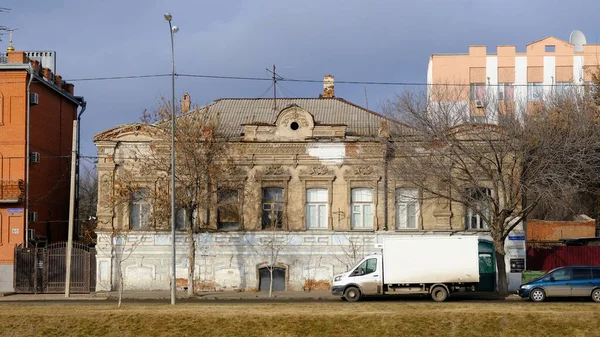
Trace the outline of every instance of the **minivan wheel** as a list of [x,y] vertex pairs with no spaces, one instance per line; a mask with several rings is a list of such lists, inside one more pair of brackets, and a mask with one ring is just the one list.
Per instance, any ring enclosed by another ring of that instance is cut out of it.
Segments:
[[445,287],[441,286],[437,286],[432,289],[431,294],[432,299],[437,302],[442,302],[446,300],[448,296],[448,292]]
[[538,288],[534,288],[536,289],[531,290],[530,295],[530,299],[534,302],[540,302],[544,301],[546,297],[545,293],[542,289]]
[[355,302],[361,299],[361,294],[360,290],[356,287],[350,286],[352,287],[348,287],[344,292],[344,297],[347,301],[351,302]]
[[592,294],[591,296],[593,301],[596,302],[600,302],[600,288],[599,288],[592,290]]

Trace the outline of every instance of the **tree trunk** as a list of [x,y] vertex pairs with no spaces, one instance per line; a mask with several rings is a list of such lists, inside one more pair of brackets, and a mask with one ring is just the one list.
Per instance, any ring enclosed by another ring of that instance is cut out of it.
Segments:
[[196,247],[194,235],[193,230],[188,230],[188,236],[190,244],[188,256],[188,297],[191,297],[195,295],[195,281],[194,277],[195,271],[195,259],[196,255],[195,253]]
[[498,276],[498,292],[499,296],[504,297],[508,297],[508,286],[506,268],[504,246],[503,242],[499,248],[496,244],[495,254]]
[[123,279],[123,275],[121,263],[119,260],[118,265],[118,307],[121,307],[123,290],[124,283]]
[[272,297],[273,278],[273,267],[272,265],[269,269],[270,274],[270,278],[269,293],[269,297]]

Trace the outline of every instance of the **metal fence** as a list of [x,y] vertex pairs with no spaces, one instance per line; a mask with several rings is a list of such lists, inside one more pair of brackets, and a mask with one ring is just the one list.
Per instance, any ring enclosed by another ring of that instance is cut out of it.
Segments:
[[[27,248],[21,246],[15,247],[15,262],[14,285],[16,293],[61,293],[65,291],[66,262],[67,242],[58,242],[42,248],[37,247]],[[95,278],[96,272],[95,249],[89,247],[79,243],[74,243],[71,260],[70,293],[87,293],[95,291]]]
[[600,246],[551,246],[547,247],[527,247],[527,270],[542,270],[547,271],[559,267],[573,265],[587,265],[600,266]]

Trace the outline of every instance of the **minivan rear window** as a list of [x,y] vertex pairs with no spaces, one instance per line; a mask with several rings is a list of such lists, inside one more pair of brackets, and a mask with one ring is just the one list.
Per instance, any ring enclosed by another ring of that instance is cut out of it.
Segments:
[[574,269],[573,270],[573,275],[572,273],[573,280],[584,280],[589,279],[592,277],[590,268],[576,268]]

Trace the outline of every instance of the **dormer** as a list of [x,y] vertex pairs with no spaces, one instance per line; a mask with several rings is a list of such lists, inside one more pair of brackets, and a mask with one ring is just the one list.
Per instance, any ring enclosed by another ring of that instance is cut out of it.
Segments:
[[274,124],[256,123],[251,123],[243,125],[244,131],[244,140],[251,141],[302,141],[315,138],[324,137],[337,137],[344,138],[346,130],[346,125],[320,125],[316,123],[312,114],[296,104],[292,104],[282,109],[279,113]]

